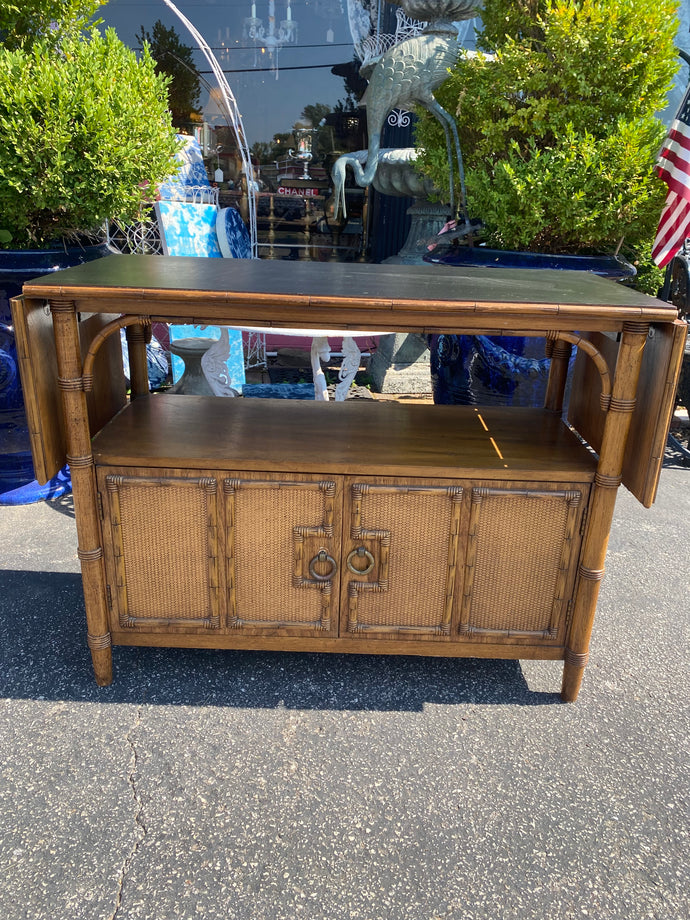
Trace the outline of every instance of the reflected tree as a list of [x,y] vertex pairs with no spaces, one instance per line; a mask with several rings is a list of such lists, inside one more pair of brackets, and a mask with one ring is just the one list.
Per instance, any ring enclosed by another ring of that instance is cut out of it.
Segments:
[[201,88],[201,80],[193,59],[193,49],[182,42],[174,27],[168,28],[158,19],[154,24],[150,32],[142,26],[136,38],[142,43],[146,42],[149,46],[151,54],[156,63],[156,72],[166,74],[171,81],[168,87],[169,103],[174,125],[179,129],[188,128],[190,124],[198,121],[201,114],[199,103]]

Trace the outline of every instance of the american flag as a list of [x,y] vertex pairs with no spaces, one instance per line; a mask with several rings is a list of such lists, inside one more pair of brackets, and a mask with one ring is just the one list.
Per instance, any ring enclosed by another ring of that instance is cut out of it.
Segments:
[[690,234],[690,85],[689,85],[664,142],[654,170],[668,186],[668,193],[660,219],[655,240],[652,249],[652,256],[657,265],[663,267],[670,262]]

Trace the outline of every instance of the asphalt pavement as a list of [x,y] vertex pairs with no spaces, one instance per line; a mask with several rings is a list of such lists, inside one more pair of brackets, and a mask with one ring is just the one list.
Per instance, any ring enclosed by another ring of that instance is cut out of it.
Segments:
[[561,663],[129,648],[114,649],[115,682],[106,689],[95,686],[88,655],[71,498],[0,510],[0,919],[5,920],[385,920],[643,920],[684,920],[690,916],[689,768],[690,470],[669,454],[655,507],[646,511],[623,489],[619,495],[587,672],[576,704],[559,702]]

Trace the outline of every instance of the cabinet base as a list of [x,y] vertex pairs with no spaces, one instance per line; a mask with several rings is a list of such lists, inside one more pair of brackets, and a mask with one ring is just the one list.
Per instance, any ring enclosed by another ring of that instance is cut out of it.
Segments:
[[133,633],[117,630],[112,633],[113,645],[148,647],[217,649],[298,652],[315,652],[345,654],[392,655],[496,659],[564,660],[564,649],[560,646],[526,644],[472,643],[455,640],[438,642],[427,640],[402,639],[397,637],[389,639],[345,638],[319,638],[279,636],[249,636],[209,633],[205,635],[176,633],[156,634],[139,632]]
[[[522,645],[504,645],[485,643],[438,642],[392,639],[365,640],[319,639],[260,636],[199,635],[127,633],[118,631],[112,634],[113,645],[142,647],[187,648],[233,650],[242,650],[347,654],[403,655],[455,658],[550,660],[564,660],[565,650],[561,647]],[[574,702],[577,698],[585,667],[578,667],[566,662],[564,668],[561,698],[563,702]],[[92,649],[98,686],[108,686],[112,680],[112,666],[104,661],[104,655],[111,659],[111,649]]]

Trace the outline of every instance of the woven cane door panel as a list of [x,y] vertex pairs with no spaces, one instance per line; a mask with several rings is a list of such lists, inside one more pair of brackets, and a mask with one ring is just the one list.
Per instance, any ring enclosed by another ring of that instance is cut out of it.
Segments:
[[535,488],[516,489],[476,487],[471,490],[471,503],[460,632],[462,636],[480,638],[512,637],[519,639],[559,641],[563,638],[580,542],[579,532],[584,498],[580,486],[551,491]]
[[[339,581],[341,486],[335,481],[296,481],[277,478],[258,478],[226,479],[223,484],[226,524],[226,565],[230,626],[246,632],[304,634],[335,635],[337,630],[337,609]],[[337,527],[333,526],[337,508]]]
[[110,525],[111,544],[108,565],[114,584],[110,590],[119,626],[125,628],[187,628],[218,629],[220,625],[218,486],[216,478],[140,477],[109,473],[101,478],[100,485],[107,507],[107,521]]
[[342,597],[341,634],[355,636],[364,632],[380,633],[384,637],[394,633],[401,638],[420,639],[426,637],[437,639],[449,636],[458,588],[457,582],[463,488],[456,486],[413,484],[373,484],[350,481],[348,488],[347,516],[349,531],[344,540]]

